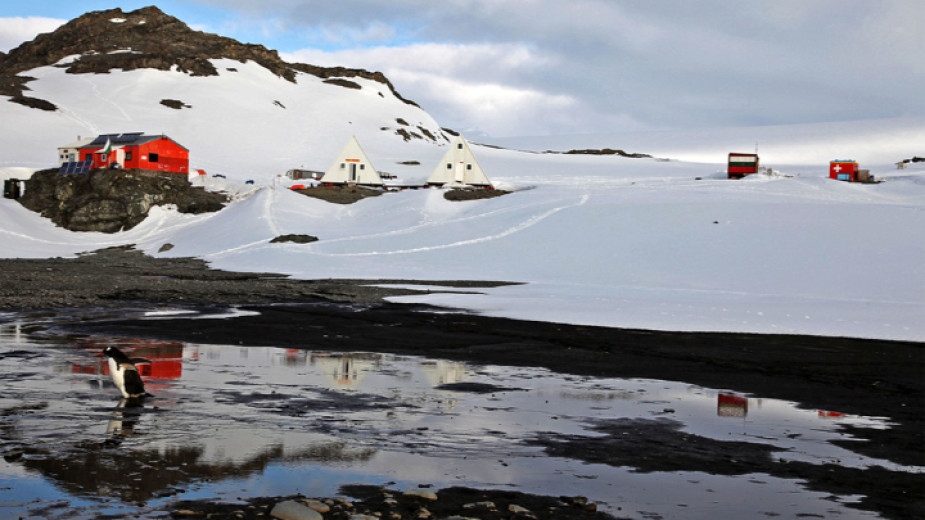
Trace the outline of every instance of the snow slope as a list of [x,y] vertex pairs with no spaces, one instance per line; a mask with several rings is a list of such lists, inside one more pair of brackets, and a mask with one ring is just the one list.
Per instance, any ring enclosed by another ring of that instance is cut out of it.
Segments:
[[[446,147],[420,141],[407,143],[381,127],[396,127],[399,116],[413,125],[438,128],[425,112],[397,101],[384,103],[371,84],[358,91],[317,83],[305,76],[294,86],[250,64],[232,63],[219,78],[190,78],[179,73],[145,71],[76,77],[48,68],[33,71],[32,95],[63,106],[63,113],[46,113],[0,102],[0,118],[15,122],[15,131],[4,124],[0,153],[0,176],[23,176],[54,161],[56,147],[80,135],[131,130],[167,133],[190,148],[194,166],[228,175],[228,180],[206,178],[214,188],[241,189],[240,195],[224,211],[207,215],[182,215],[169,208],[156,208],[140,227],[114,235],[66,232],[9,200],[0,198],[0,257],[66,256],[111,245],[132,243],[154,256],[198,256],[223,269],[280,272],[303,278],[393,278],[411,280],[502,280],[522,283],[468,294],[449,293],[404,298],[501,316],[584,324],[672,330],[718,330],[830,335],[925,341],[925,162],[900,171],[891,163],[921,153],[925,121],[903,120],[805,127],[748,129],[770,144],[761,161],[777,173],[726,181],[723,162],[728,151],[751,151],[732,140],[747,133],[739,130],[624,136],[626,143],[609,136],[520,141],[518,148],[559,150],[608,146],[685,161],[535,153],[473,146],[480,163],[494,183],[515,193],[488,200],[449,203],[439,190],[405,190],[342,206],[299,195],[280,186],[277,175],[294,166],[324,170],[350,136],[355,133],[378,169],[396,172],[404,182],[422,182],[443,154]],[[827,180],[827,160],[847,156],[870,160],[861,164],[886,181],[873,186]],[[311,244],[268,243],[282,233],[309,233],[321,239]],[[177,98],[194,108],[174,111],[148,101]],[[175,245],[169,252],[157,252],[165,242]],[[421,165],[398,165],[416,159]],[[240,183],[254,178],[253,188]]]
[[[295,84],[252,62],[219,59],[212,61],[220,76],[191,76],[182,72],[144,69],[96,74],[68,74],[60,67],[41,67],[21,74],[38,79],[29,83],[28,96],[53,102],[60,110],[46,112],[11,103],[0,103],[4,140],[0,165],[45,168],[57,165],[57,147],[76,141],[78,136],[87,137],[107,133],[142,131],[149,134],[165,133],[190,150],[191,167],[236,178],[266,181],[295,167],[324,171],[351,136],[355,134],[368,152],[388,150],[397,154],[398,160],[410,160],[421,141],[407,143],[394,132],[401,128],[421,134],[420,125],[444,144],[449,143],[428,113],[395,97],[386,85],[359,77],[349,80],[362,86],[360,90],[324,83],[320,77],[298,72]],[[397,161],[385,160],[377,168],[398,173]],[[160,104],[165,99],[181,101],[187,108],[175,109]]]

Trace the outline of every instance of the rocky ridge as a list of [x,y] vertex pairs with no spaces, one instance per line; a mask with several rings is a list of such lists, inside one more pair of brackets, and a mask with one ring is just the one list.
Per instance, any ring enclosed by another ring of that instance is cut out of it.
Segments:
[[56,110],[57,106],[47,101],[28,96],[28,82],[35,79],[21,74],[34,68],[53,65],[66,68],[66,72],[74,74],[105,73],[115,69],[126,71],[144,68],[163,70],[176,69],[193,76],[213,76],[219,73],[209,60],[221,58],[230,58],[241,62],[254,61],[279,76],[294,82],[298,71],[311,74],[349,88],[354,88],[346,78],[362,78],[382,83],[399,99],[408,104],[417,105],[401,96],[383,73],[340,67],[321,67],[307,64],[287,63],[279,57],[278,52],[257,44],[243,44],[233,39],[190,29],[185,23],[152,5],[135,11],[125,12],[118,8],[87,13],[65,24],[51,33],[44,33],[5,54],[0,53],[0,95],[11,96],[10,101],[45,110]]

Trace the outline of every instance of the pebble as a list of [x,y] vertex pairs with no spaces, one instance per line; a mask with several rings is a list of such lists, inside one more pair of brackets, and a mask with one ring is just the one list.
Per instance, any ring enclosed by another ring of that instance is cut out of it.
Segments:
[[437,494],[431,490],[423,489],[411,489],[404,492],[404,496],[412,496],[428,500],[434,501],[438,499]]
[[480,501],[482,502],[468,503],[461,506],[465,509],[469,509],[482,508],[490,510],[496,510],[497,508],[495,503],[491,501]]
[[510,504],[508,508],[509,511],[515,514],[517,518],[533,519],[537,518],[530,510],[521,506],[513,504]]
[[298,502],[291,500],[287,500],[276,504],[270,512],[271,517],[281,520],[323,520],[323,516],[318,512]]
[[319,500],[313,499],[306,499],[302,501],[306,506],[315,511],[322,514],[327,513],[331,510],[331,507],[327,504]]

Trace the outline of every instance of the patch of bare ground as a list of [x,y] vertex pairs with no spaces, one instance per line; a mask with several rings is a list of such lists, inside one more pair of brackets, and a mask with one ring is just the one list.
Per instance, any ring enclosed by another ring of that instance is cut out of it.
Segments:
[[451,201],[460,201],[479,200],[493,198],[512,193],[508,191],[493,189],[471,189],[462,188],[458,189],[449,189],[444,191],[444,199]]
[[386,191],[379,189],[362,187],[358,186],[326,186],[322,185],[315,187],[309,187],[299,190],[295,190],[297,193],[333,203],[342,204],[351,204],[363,199],[382,195]]
[[[322,185],[315,187],[308,187],[294,191],[300,194],[338,204],[351,204],[367,198],[379,196],[388,192],[380,189],[358,186],[329,186]],[[510,191],[492,189],[460,188],[444,189],[444,199],[451,201],[464,201],[488,199],[497,197],[511,193]]]

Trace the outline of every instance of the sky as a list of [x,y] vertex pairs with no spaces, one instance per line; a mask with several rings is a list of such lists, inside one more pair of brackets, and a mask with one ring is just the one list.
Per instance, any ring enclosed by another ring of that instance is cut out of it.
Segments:
[[[744,0],[737,2],[672,0],[643,2],[616,0],[447,0],[440,2],[417,0],[338,0],[164,0],[155,5],[194,28],[277,49],[286,60],[326,66],[347,66],[383,71],[403,96],[417,102],[444,127],[496,137],[616,133],[652,130],[778,125],[925,116],[922,94],[925,84],[925,2],[914,0]],[[0,50],[5,52],[86,12],[119,7],[126,11],[149,5],[154,1],[40,0],[13,2],[5,0],[0,7]]]

